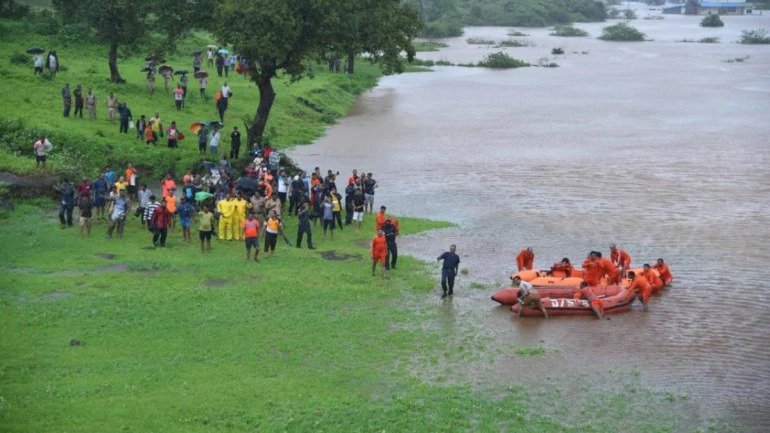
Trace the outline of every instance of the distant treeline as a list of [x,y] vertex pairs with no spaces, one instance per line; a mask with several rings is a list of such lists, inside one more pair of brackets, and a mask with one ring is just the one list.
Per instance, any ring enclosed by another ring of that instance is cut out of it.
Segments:
[[423,36],[431,37],[458,36],[462,34],[462,27],[469,25],[514,26],[537,27],[574,22],[603,21],[606,16],[606,8],[604,2],[592,0],[408,0],[414,3],[420,13],[423,24]]

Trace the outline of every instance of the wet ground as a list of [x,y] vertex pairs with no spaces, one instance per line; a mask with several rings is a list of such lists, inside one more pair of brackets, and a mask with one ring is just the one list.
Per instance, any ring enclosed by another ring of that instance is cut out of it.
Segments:
[[[443,319],[437,326],[471,328],[495,344],[544,345],[550,356],[525,358],[501,354],[464,373],[470,381],[486,382],[502,375],[513,381],[521,371],[602,373],[611,369],[638,370],[643,383],[689,395],[692,420],[718,415],[737,418],[752,431],[770,431],[770,290],[767,266],[770,256],[770,47],[734,44],[743,29],[770,28],[770,15],[724,17],[724,29],[701,29],[698,17],[666,15],[664,20],[632,20],[652,41],[636,43],[605,42],[595,39],[607,23],[577,24],[592,35],[586,39],[549,37],[547,29],[518,29],[532,46],[504,49],[511,55],[534,63],[545,56],[561,66],[498,71],[479,68],[435,67],[434,72],[385,77],[375,90],[363,95],[351,114],[314,145],[298,147],[289,153],[303,166],[339,169],[346,179],[350,170],[371,171],[380,182],[375,205],[385,204],[392,213],[453,221],[459,227],[400,240],[400,251],[431,260],[455,242],[468,274],[459,277],[465,288],[448,304],[426,299],[424,308],[439,308]],[[536,266],[545,267],[565,256],[579,262],[591,249],[607,250],[614,241],[630,252],[635,266],[663,256],[671,265],[675,285],[653,301],[649,314],[638,308],[603,322],[588,318],[514,319],[507,309],[496,306],[488,296],[505,281],[520,247],[533,246]],[[445,40],[450,47],[418,56],[425,59],[474,62],[498,48],[466,44],[466,37],[507,40],[507,28],[467,28],[464,37]],[[719,36],[719,44],[682,43],[677,40]],[[657,13],[637,4],[639,17]],[[551,56],[552,47],[564,47],[566,55]]]

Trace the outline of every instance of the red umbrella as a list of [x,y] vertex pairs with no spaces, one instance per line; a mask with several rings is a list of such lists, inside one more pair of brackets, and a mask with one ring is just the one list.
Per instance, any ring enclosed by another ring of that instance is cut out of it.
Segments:
[[201,128],[205,127],[205,124],[202,122],[195,122],[190,125],[190,130],[197,135]]

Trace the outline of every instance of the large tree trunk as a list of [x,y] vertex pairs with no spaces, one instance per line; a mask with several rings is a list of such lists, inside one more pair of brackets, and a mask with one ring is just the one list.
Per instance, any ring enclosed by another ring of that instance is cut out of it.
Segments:
[[262,138],[272,106],[274,102],[276,94],[272,86],[271,77],[263,75],[261,75],[255,80],[259,91],[259,105],[254,119],[248,130],[248,138],[249,148],[253,144],[262,145]]
[[355,53],[353,51],[349,51],[347,55],[348,67],[346,72],[349,74],[353,74],[354,72]]
[[117,54],[118,46],[117,42],[113,42],[110,44],[109,55],[109,60],[108,60],[111,78],[110,79],[111,82],[121,84],[126,82],[121,76],[118,69],[117,60]]

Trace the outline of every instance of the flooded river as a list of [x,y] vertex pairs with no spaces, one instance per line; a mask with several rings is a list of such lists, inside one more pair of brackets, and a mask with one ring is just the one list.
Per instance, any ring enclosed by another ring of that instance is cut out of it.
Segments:
[[[590,32],[590,38],[549,37],[547,29],[521,29],[532,46],[504,49],[513,56],[533,63],[546,56],[559,64],[559,68],[527,68],[499,71],[479,68],[437,67],[431,72],[385,77],[377,88],[362,96],[353,111],[314,145],[297,147],[289,153],[305,167],[338,168],[346,178],[352,168],[373,172],[380,183],[375,199],[392,213],[452,221],[459,227],[400,240],[401,251],[431,260],[455,242],[468,274],[459,277],[465,284],[445,313],[459,318],[451,326],[486,329],[495,341],[555,348],[551,356],[528,359],[500,357],[490,366],[514,377],[525,363],[529,372],[579,371],[599,374],[608,368],[639,370],[643,383],[689,394],[695,421],[717,415],[738,418],[752,431],[770,431],[770,137],[770,47],[734,44],[743,29],[770,28],[769,15],[724,17],[724,29],[701,29],[698,17],[666,15],[664,20],[638,20],[631,22],[654,40],[635,44],[597,41],[604,23],[576,25]],[[535,266],[546,267],[565,256],[578,263],[592,248],[607,252],[611,242],[628,250],[636,267],[662,256],[670,263],[676,282],[643,313],[638,305],[630,312],[602,322],[590,318],[514,319],[507,309],[496,306],[488,297],[507,278],[519,248],[532,245],[536,253]],[[497,41],[510,38],[506,28],[467,28],[464,37],[444,40],[450,47],[418,56],[424,59],[475,62],[500,49],[466,43],[465,38],[476,36]],[[682,43],[677,40],[719,36],[719,44]],[[564,47],[566,55],[551,56],[552,47]],[[470,288],[469,282],[485,283],[488,289]],[[639,18],[648,14],[646,6],[638,8]]]

